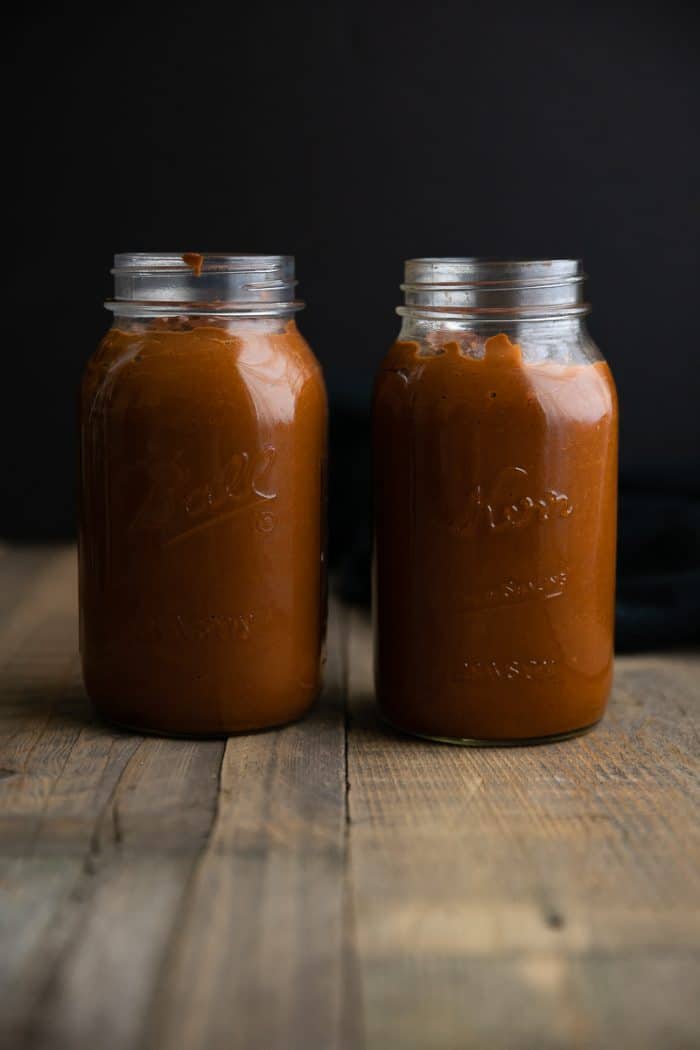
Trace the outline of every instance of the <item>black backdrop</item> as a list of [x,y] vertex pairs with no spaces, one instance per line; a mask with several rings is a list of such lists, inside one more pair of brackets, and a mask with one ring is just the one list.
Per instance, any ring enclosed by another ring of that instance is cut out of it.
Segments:
[[[74,400],[81,369],[108,321],[100,302],[109,293],[111,254],[117,250],[235,250],[293,252],[308,309],[299,321],[326,370],[333,410],[335,550],[354,542],[345,506],[364,507],[367,477],[365,416],[374,368],[393,337],[402,259],[414,255],[583,256],[590,276],[591,328],[613,368],[622,398],[622,477],[638,486],[687,490],[697,482],[700,387],[697,335],[700,156],[698,145],[698,18],[691,5],[566,5],[384,2],[264,3],[111,6],[89,12],[32,4],[31,14],[16,15],[5,45],[9,53],[6,210],[17,230],[6,244],[6,330],[3,351],[3,412],[6,494],[0,530],[7,538],[69,535],[73,528]],[[635,505],[630,521],[646,517]]]

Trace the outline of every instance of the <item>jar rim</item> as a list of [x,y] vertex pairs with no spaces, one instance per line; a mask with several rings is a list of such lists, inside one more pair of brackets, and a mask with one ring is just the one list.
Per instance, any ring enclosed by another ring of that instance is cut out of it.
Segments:
[[[443,283],[458,284],[492,283],[496,282],[523,283],[535,280],[556,283],[567,281],[584,281],[585,275],[581,259],[504,259],[485,257],[416,257],[405,261],[405,280],[407,284],[434,285]],[[449,277],[455,280],[444,280]]]
[[124,252],[114,255],[114,297],[105,302],[106,308],[121,314],[151,316],[190,313],[202,314],[264,316],[287,314],[303,308],[303,302],[295,298],[295,261],[293,256],[249,253],[151,252]]
[[457,317],[474,316],[489,318],[527,316],[553,317],[579,315],[589,312],[589,305],[583,301],[582,286],[586,276],[580,259],[504,259],[466,256],[462,257],[424,257],[405,260],[405,279],[401,286],[404,296],[404,305],[398,308],[398,313],[449,315]]
[[521,257],[506,258],[493,256],[452,256],[424,257],[418,256],[406,259],[406,264],[417,263],[447,263],[470,264],[476,266],[485,265],[504,266],[522,266],[543,265],[556,267],[561,266],[579,267],[582,259],[573,257],[567,258],[555,258]]
[[192,272],[192,262],[187,262],[187,256],[198,257],[201,261],[201,273],[213,272],[224,273],[245,273],[278,271],[285,272],[294,271],[294,257],[289,255],[244,253],[200,252],[127,252],[115,254],[112,274],[125,272],[136,273],[164,272],[185,273]]

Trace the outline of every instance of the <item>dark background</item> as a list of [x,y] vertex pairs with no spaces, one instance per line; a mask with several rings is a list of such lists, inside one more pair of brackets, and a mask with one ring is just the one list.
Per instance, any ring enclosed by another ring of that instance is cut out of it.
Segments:
[[651,577],[688,572],[698,557],[699,412],[698,307],[700,196],[698,17],[690,4],[616,6],[378,2],[115,6],[89,11],[37,4],[7,26],[6,216],[15,227],[5,246],[7,321],[3,360],[3,446],[7,467],[0,533],[9,539],[72,536],[76,390],[83,365],[109,321],[100,304],[110,292],[111,255],[118,250],[205,250],[281,252],[296,254],[301,293],[310,306],[299,321],[325,368],[333,406],[332,540],[349,592],[365,593],[368,487],[366,416],[373,372],[395,333],[403,258],[416,255],[581,256],[590,275],[591,329],[617,376],[622,408],[622,575]]

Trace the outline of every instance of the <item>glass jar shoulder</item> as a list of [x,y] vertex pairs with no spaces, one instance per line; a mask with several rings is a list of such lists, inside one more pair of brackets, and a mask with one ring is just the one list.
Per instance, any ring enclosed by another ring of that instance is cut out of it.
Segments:
[[558,411],[571,417],[602,418],[614,416],[617,409],[615,386],[610,370],[596,345],[585,330],[575,334],[547,331],[533,325],[524,331],[491,330],[481,331],[433,331],[409,339],[402,334],[390,349],[378,371],[374,393],[375,411],[411,405],[411,414],[434,411],[441,415],[456,405],[480,411],[484,407],[499,415],[507,408],[523,404],[533,408],[538,406],[549,415]]
[[269,416],[274,416],[276,404],[282,414],[288,413],[290,402],[295,403],[313,392],[321,399],[325,396],[320,366],[307,343],[292,321],[230,323],[216,318],[164,318],[135,323],[119,319],[105,335],[86,367],[83,383],[83,403],[118,413],[120,409],[160,409],[177,404],[187,404],[192,411],[199,404],[211,412],[217,408],[237,410],[241,398]]

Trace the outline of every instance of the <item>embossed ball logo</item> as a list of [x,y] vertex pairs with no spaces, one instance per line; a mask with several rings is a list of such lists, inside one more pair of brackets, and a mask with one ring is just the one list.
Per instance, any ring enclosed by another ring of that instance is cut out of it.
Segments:
[[271,487],[270,473],[276,457],[276,448],[268,444],[259,450],[237,452],[225,460],[217,471],[204,483],[192,477],[192,472],[175,459],[161,465],[156,462],[133,465],[122,479],[117,491],[120,498],[128,502],[134,502],[134,491],[138,492],[135,511],[129,527],[131,533],[149,531],[158,535],[165,546],[172,546],[221,523],[254,510],[254,527],[259,533],[268,534],[274,529],[276,518],[269,508],[277,498],[277,491]]

